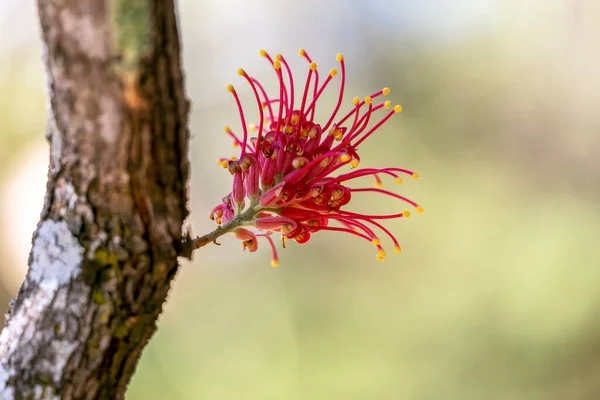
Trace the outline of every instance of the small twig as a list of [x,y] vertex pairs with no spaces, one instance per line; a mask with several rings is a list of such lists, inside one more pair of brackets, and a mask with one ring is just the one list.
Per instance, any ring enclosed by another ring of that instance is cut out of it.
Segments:
[[212,243],[216,245],[221,245],[216,240],[220,237],[228,233],[252,220],[257,213],[262,209],[254,206],[254,208],[250,208],[222,226],[218,226],[215,230],[205,235],[194,238],[189,237],[184,240],[181,246],[180,256],[191,259],[193,251]]

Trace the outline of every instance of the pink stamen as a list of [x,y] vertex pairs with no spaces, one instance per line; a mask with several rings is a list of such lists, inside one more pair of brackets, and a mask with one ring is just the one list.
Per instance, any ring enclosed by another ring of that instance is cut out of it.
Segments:
[[[313,98],[315,98],[317,91],[319,79],[319,77],[318,73],[315,69],[315,79],[313,89]],[[314,117],[316,109],[317,108],[313,107],[310,118],[310,120],[314,120]]]
[[345,142],[351,141],[355,134],[355,131],[361,131],[365,129],[369,122],[371,116],[375,110],[374,109],[372,102],[371,102],[367,111],[358,120],[357,122],[355,118],[355,122],[352,126],[347,133]]
[[400,172],[411,176],[415,175],[415,173],[414,171],[401,168],[393,167],[389,167],[382,169],[383,170]]
[[243,131],[243,138],[241,146],[241,153],[240,157],[244,155],[246,150],[246,146],[248,138],[248,132],[246,123],[243,109],[239,98],[233,86],[229,85],[228,89],[232,94],[235,100],[241,120]]
[[340,62],[341,74],[340,92],[339,94],[337,103],[331,116],[327,123],[323,128],[324,132],[328,128],[334,119],[338,112],[342,102],[344,94],[345,82],[345,65],[343,57],[342,58],[341,54],[337,56],[338,60],[341,56]]
[[[302,50],[302,57],[303,57],[307,60],[309,64],[312,64],[313,61],[312,60],[306,51]],[[317,70],[314,70],[316,78],[315,89],[316,90],[318,79],[319,81],[319,75]]]
[[327,158],[334,157],[338,157],[342,155],[342,153],[335,153],[330,152],[323,154],[316,158],[311,161],[299,170],[292,172],[285,177],[284,181],[293,184],[295,183],[306,175],[310,169],[319,163],[323,160]]
[[[356,109],[355,109],[351,111],[340,120],[336,125],[341,126],[352,114],[356,112]],[[369,96],[372,99],[376,98],[382,95],[384,91],[383,89],[377,92],[376,92]],[[364,99],[355,107],[360,108],[365,104],[365,103]]]
[[[283,89],[283,91],[280,90],[280,96],[278,100],[282,102],[284,107],[286,107],[287,103],[287,91],[281,75],[281,71],[277,71],[281,68],[273,68],[275,69],[278,76],[279,82],[281,86]],[[261,51],[261,55],[263,56],[269,61],[272,66],[274,66],[275,62],[274,61],[266,51],[262,50]],[[281,107],[280,110],[280,115],[279,119],[281,119]],[[280,107],[282,106],[280,103]],[[278,59],[277,62],[279,62]]]
[[383,169],[366,168],[354,171],[339,176],[333,179],[334,181],[339,183],[357,178],[373,175],[380,173],[386,174],[395,178],[398,178],[398,175],[391,171],[391,169]]
[[266,234],[258,234],[255,236],[260,237],[264,237],[268,242],[271,248],[272,252],[272,259],[271,263],[273,267],[277,267],[279,263],[279,261],[277,251],[274,243],[270,236],[271,235],[264,233]]
[[354,121],[355,121],[352,126],[356,125],[356,122],[360,113],[360,108],[366,103],[363,101],[359,101],[355,106],[353,110],[346,114],[336,125],[339,126],[343,125],[346,120],[355,113],[355,117]]
[[278,55],[277,59],[281,61],[281,62],[285,68],[287,73],[290,85],[290,90],[289,99],[288,103],[289,107],[288,115],[291,115],[293,110],[294,104],[294,88],[293,77],[291,71],[287,62],[283,56],[282,55]]
[[240,70],[242,76],[247,80],[251,87],[254,93],[257,103],[259,111],[259,116],[260,120],[257,137],[256,146],[256,151],[260,150],[260,143],[264,125],[264,113],[256,86],[251,78],[247,74],[244,70]]
[[[318,70],[314,69],[315,75],[315,79],[313,93],[313,99],[316,95],[318,86],[319,76]],[[303,50],[301,50],[301,55],[310,63],[308,64],[312,64],[312,60],[307,53]],[[313,107],[312,113],[310,117],[310,120],[314,120],[314,116],[315,110]],[[307,110],[306,114],[301,114],[303,115],[307,115],[308,111]]]
[[308,108],[307,107],[306,114],[307,114],[312,111],[311,118],[312,120],[314,117],[314,111],[316,104],[317,101],[329,83],[333,78],[333,75],[329,74],[319,89],[314,95],[311,103]]
[[[356,112],[351,128],[347,134],[346,136],[349,137],[351,132],[352,132],[352,129],[357,126],[358,120],[360,114],[360,110],[361,104],[359,103],[356,107]],[[340,124],[342,123],[341,121]]]
[[373,176],[375,180],[377,186],[378,185],[382,185],[382,182],[379,176],[377,175],[379,174],[374,174]]
[[364,224],[355,219],[343,216],[338,215],[336,216],[332,216],[329,218],[339,222],[351,228],[353,227],[361,229],[366,233],[366,235],[370,236],[370,240],[376,239],[377,237],[374,232],[374,231]]
[[356,189],[354,188],[350,188],[351,193],[352,192],[375,192],[385,194],[403,201],[411,205],[416,208],[420,206],[415,202],[405,197],[386,190],[377,188],[360,188]]
[[[269,99],[269,100],[262,103],[263,106],[265,106],[269,104],[278,104],[282,101],[279,99]],[[274,121],[274,118],[273,119]]]
[[256,79],[251,77],[251,79],[257,86],[261,92],[264,98],[264,103],[260,104],[259,106],[265,105],[268,106],[270,120],[274,120],[274,116],[271,104],[273,102],[278,100],[271,100],[269,99],[266,91],[260,82]]
[[270,56],[265,50],[261,50],[260,53],[260,54],[268,60],[271,65],[273,65],[274,61],[273,60]]
[[370,121],[370,117],[377,111],[383,108],[385,106],[384,102],[373,107],[370,105],[368,112],[359,120],[359,126],[363,122],[359,129],[355,131],[351,130],[352,132],[347,135],[350,137],[350,140],[353,140],[365,130],[368,125]]
[[405,218],[404,213],[394,214],[370,215],[364,214],[360,214],[342,210],[337,211],[342,215],[347,215],[351,216],[365,220],[370,219],[374,220],[379,219],[392,219]]
[[394,235],[386,228],[381,224],[371,219],[368,219],[370,223],[376,226],[386,234],[392,241],[395,247],[400,247],[399,243]]
[[[338,151],[348,146],[351,141],[366,128],[370,121],[370,117],[374,112],[383,107],[383,103],[373,108],[372,102],[370,102],[369,107],[366,113],[362,115],[358,122],[356,117],[352,126],[346,133],[340,144],[336,146],[333,150]],[[357,130],[357,128],[360,124],[360,126]],[[356,147],[354,144],[352,147]]]
[[226,127],[225,130],[226,133],[233,139],[234,143],[235,143],[240,146],[242,145],[242,142],[232,130],[228,127]]
[[384,93],[384,89],[382,89],[374,93],[370,96],[371,98],[375,98],[383,94]]
[[314,71],[310,68],[309,69],[309,70],[306,81],[304,90],[303,95],[300,111],[300,115],[304,115],[304,107],[305,107],[309,88],[312,75]]
[[386,174],[395,178],[400,176],[394,172],[399,172],[407,175],[414,176],[415,174],[413,171],[405,169],[392,167],[378,169],[374,168],[365,168],[354,171],[344,174],[340,175],[333,180],[339,183],[353,179],[362,177],[378,173]]
[[[279,109],[277,122],[276,124],[276,128],[275,141],[277,141],[281,133],[281,122],[283,114],[283,110],[285,106],[284,102],[279,102]],[[283,99],[285,91],[285,88],[283,80],[281,68],[275,68],[279,80],[280,88],[280,98]]]
[[[367,222],[372,224],[381,230],[390,238],[394,245],[395,246],[400,247],[398,242],[394,235],[387,229],[381,224],[377,222],[371,218],[366,217],[361,219]],[[377,239],[377,237],[373,232],[373,238]],[[359,218],[357,217],[351,217],[354,218]]]
[[[392,110],[373,127],[356,142],[352,145],[356,148],[358,146],[374,132],[380,128],[385,122],[390,119],[392,115],[393,115],[397,112],[393,110]],[[355,138],[362,132],[358,132],[354,137]]]
[[360,237],[370,242],[372,241],[372,239],[365,235],[352,229],[339,227],[321,226],[320,225],[319,230],[332,231],[349,233],[356,236]]

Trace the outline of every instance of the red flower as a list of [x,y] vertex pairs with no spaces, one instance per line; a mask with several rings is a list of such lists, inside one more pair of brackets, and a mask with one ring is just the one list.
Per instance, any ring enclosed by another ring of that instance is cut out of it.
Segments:
[[[233,86],[227,86],[237,103],[243,130],[241,138],[228,127],[224,130],[241,149],[239,157],[218,160],[233,176],[233,189],[209,215],[220,226],[214,238],[231,231],[242,242],[245,250],[256,251],[259,237],[264,238],[273,250],[272,266],[278,266],[277,252],[270,236],[273,232],[281,233],[283,240],[292,239],[299,243],[306,243],[317,231],[339,231],[363,238],[378,247],[378,259],[383,260],[385,253],[376,230],[382,232],[390,238],[399,253],[400,247],[394,235],[381,224],[382,220],[409,217],[410,211],[394,214],[371,215],[352,212],[344,209],[355,193],[368,192],[395,198],[413,207],[418,212],[424,211],[418,204],[402,196],[379,188],[381,184],[380,175],[392,176],[398,184],[402,182],[401,174],[417,179],[417,173],[401,168],[357,168],[360,161],[358,147],[396,113],[403,109],[399,104],[392,108],[389,101],[373,102],[380,97],[390,93],[387,87],[361,100],[357,97],[352,100],[353,108],[341,117],[337,116],[343,100],[345,81],[345,64],[341,53],[336,56],[341,68],[341,82],[337,102],[328,120],[321,124],[314,121],[316,105],[325,88],[339,72],[333,68],[320,86],[317,66],[302,48],[299,54],[309,62],[308,76],[300,96],[296,90],[290,68],[282,55],[276,55],[274,60],[264,51],[260,52],[272,65],[279,81],[279,94],[270,98],[262,85],[240,68],[238,72],[250,85],[254,93],[260,115],[259,126],[249,126],[256,131],[256,137],[249,137],[249,130],[239,98]],[[352,188],[346,185],[355,178],[374,176],[377,188]],[[379,111],[387,111],[376,123],[369,125]],[[335,176],[331,175],[346,166],[350,171]],[[241,226],[257,228],[257,233]]]

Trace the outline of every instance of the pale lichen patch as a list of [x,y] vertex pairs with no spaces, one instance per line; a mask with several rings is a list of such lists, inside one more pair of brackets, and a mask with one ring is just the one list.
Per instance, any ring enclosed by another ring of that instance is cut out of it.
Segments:
[[12,374],[5,368],[3,364],[0,364],[0,398],[7,400],[14,400],[14,389],[7,385],[8,381]]
[[48,115],[48,120],[49,138],[51,146],[51,156],[50,171],[53,175],[57,173],[60,169],[62,152],[62,138],[60,134],[56,125],[56,121],[54,116],[51,111]]
[[36,283],[49,289],[55,289],[60,286],[68,283],[80,273],[84,250],[75,237],[69,229],[67,223],[63,221],[46,220],[40,226],[37,232],[33,245],[31,257],[31,261],[28,278],[31,282]]
[[49,387],[44,387],[40,385],[36,385],[33,390],[35,399],[46,400],[59,400],[61,396],[55,395],[53,395],[48,388]]
[[71,183],[61,178],[57,182],[54,192],[55,200],[55,207],[59,210],[58,213],[63,217],[70,211],[74,209],[78,199],[78,197],[74,187]]
[[[18,305],[18,311],[8,322],[0,336],[0,400],[12,400],[18,398],[30,398],[25,396],[31,396],[36,399],[60,399],[55,391],[56,385],[61,381],[65,366],[76,350],[79,344],[72,334],[67,335],[66,326],[67,321],[58,310],[68,308],[67,299],[67,291],[72,290],[72,286],[66,286],[62,287],[38,284],[34,286],[29,286],[32,295],[23,299],[22,303]],[[54,384],[23,388],[16,394],[11,382],[14,377],[20,376],[32,369],[44,370],[44,377]],[[69,310],[69,320],[80,320],[82,313],[81,303],[77,303],[78,310]],[[48,324],[56,329],[48,330],[44,327]],[[71,328],[78,325],[71,323]],[[62,325],[63,329],[55,330]],[[82,295],[87,296],[85,290]]]
[[88,259],[93,260],[95,257],[95,253],[98,248],[103,244],[105,244],[108,236],[105,232],[99,232],[99,233],[89,246],[87,257]]
[[20,306],[19,312],[10,319],[0,335],[0,398],[4,400],[12,400],[14,397],[14,390],[8,384],[10,380],[16,373],[16,368],[22,368],[30,365],[35,354],[33,346],[21,346],[18,365],[14,365],[8,361],[16,350],[18,344],[31,343],[36,341],[36,335],[41,335],[37,328],[39,322],[43,316],[43,312],[50,303],[54,295],[54,291],[44,287],[40,287],[35,290],[35,296],[25,298]]
[[77,347],[79,343],[68,340],[53,340],[50,344],[49,348],[45,350],[54,356],[43,360],[42,363],[44,364],[43,369],[47,371],[53,371],[53,378],[55,382],[59,382],[61,378],[65,366],[70,356]]

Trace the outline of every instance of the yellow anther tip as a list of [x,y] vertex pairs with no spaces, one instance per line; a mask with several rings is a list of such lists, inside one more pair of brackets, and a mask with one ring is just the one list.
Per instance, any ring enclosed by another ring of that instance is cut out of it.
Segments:
[[309,68],[314,71],[317,69],[317,63],[313,62],[309,65]]
[[221,167],[226,168],[228,168],[229,164],[228,161],[224,160],[222,161],[220,161],[220,163]]
[[267,52],[266,51],[261,49],[259,52],[260,56],[265,57],[267,56]]
[[422,213],[424,211],[423,207],[419,206],[417,207],[416,208],[416,212],[418,213]]
[[376,180],[375,185],[377,188],[381,188],[383,186],[382,182],[377,181]]
[[237,71],[238,75],[243,76],[245,73],[245,71],[241,68],[240,67]]
[[259,128],[254,124],[250,124],[248,127],[250,131],[255,131]]
[[385,101],[384,104],[384,108],[389,109],[391,106],[391,102],[389,101]]
[[399,246],[395,246],[394,250],[396,254],[397,253],[401,253],[402,251],[400,247]]
[[380,245],[380,240],[376,238],[373,238],[371,242],[372,242],[372,244],[376,246]]
[[351,156],[347,154],[344,154],[340,156],[340,161],[345,162],[346,162],[350,161],[351,157]]
[[271,260],[271,265],[273,268],[277,268],[279,266],[279,262],[276,260]]
[[386,252],[383,250],[379,250],[378,254],[379,255],[377,256],[382,258],[386,256]]
[[225,126],[224,128],[224,132],[227,133],[231,131],[231,128],[229,126]]
[[358,97],[354,97],[352,101],[352,102],[355,106],[359,104],[360,102],[360,98]]
[[343,61],[343,59],[344,59],[342,54],[340,53],[339,52],[336,56],[336,60],[339,62]]
[[409,218],[411,214],[410,213],[409,211],[403,211],[402,216],[405,218]]
[[239,147],[239,143],[235,142],[233,142],[232,145],[233,148],[235,148]]
[[366,96],[364,99],[365,104],[371,104],[372,102],[372,98],[370,96]]
[[332,75],[330,76],[335,77],[338,73],[337,69],[333,68],[332,68],[329,73],[329,75]]
[[402,178],[399,178],[399,177],[395,179],[395,182],[398,184],[402,184],[403,182]]
[[401,105],[397,105],[393,107],[395,108],[393,109],[395,113],[400,113],[402,111],[402,107]]
[[281,67],[281,63],[279,61],[275,61],[273,64],[273,67],[276,69],[280,69]]
[[356,168],[359,164],[360,163],[358,159],[353,159],[350,163],[353,168]]
[[299,56],[304,56],[305,54],[305,50],[302,48],[300,48],[299,51]]
[[420,175],[416,173],[413,173],[411,176],[413,180],[416,180],[420,178]]
[[227,87],[227,91],[231,93],[235,92],[234,91],[234,89],[233,85],[229,84]]
[[382,94],[385,95],[389,95],[391,91],[388,87],[386,87],[382,89]]
[[275,60],[280,61],[282,60],[282,55],[280,54],[276,54],[275,56]]

